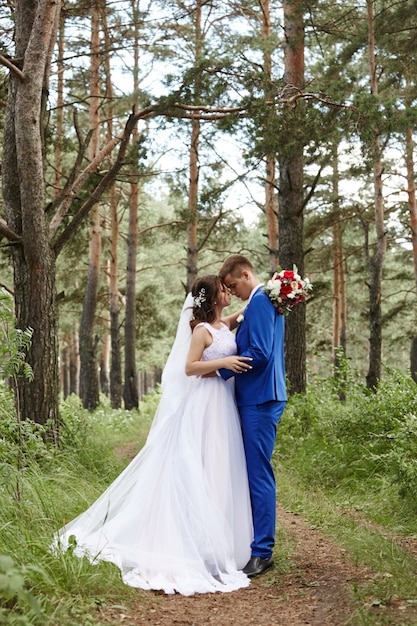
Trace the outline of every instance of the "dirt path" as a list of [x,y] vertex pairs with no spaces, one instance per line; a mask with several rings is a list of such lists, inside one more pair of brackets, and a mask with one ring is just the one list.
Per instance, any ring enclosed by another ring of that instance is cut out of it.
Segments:
[[[362,620],[353,599],[352,590],[355,585],[365,585],[381,574],[369,571],[353,564],[344,550],[327,538],[321,531],[310,526],[302,517],[287,511],[278,504],[277,518],[291,546],[290,565],[285,573],[279,568],[251,581],[249,588],[230,593],[219,593],[190,596],[168,595],[158,592],[138,592],[137,598],[126,607],[100,609],[100,624],[134,626],[138,625],[167,626],[276,626],[356,626],[364,624],[401,626],[410,625],[417,626],[417,607],[399,599],[386,606],[368,607],[372,617]],[[404,539],[394,538],[414,557],[416,545],[409,545]],[[126,447],[120,450],[126,458],[134,456],[134,450]],[[363,524],[367,520],[357,520]]]
[[371,578],[372,574],[350,563],[343,551],[329,540],[318,530],[310,528],[302,518],[286,511],[278,506],[277,514],[280,521],[294,546],[291,558],[291,571],[283,574],[272,571],[252,581],[249,588],[226,594],[219,593],[186,597],[176,595],[168,596],[155,592],[142,593],[128,611],[117,609],[107,610],[101,617],[105,623],[133,625],[145,624],[155,626],[223,626],[252,624],[258,626],[299,626],[303,625],[320,626],[335,625],[339,626],[357,623],[357,613],[351,597],[350,588],[356,582],[360,584]]

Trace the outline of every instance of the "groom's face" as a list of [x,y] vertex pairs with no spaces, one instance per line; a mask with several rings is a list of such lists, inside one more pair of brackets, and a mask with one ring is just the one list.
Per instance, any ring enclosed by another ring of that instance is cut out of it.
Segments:
[[243,269],[241,275],[236,275],[229,274],[224,278],[224,283],[229,290],[231,294],[235,296],[244,301],[248,299],[251,292],[252,288],[250,281],[250,277],[247,271]]

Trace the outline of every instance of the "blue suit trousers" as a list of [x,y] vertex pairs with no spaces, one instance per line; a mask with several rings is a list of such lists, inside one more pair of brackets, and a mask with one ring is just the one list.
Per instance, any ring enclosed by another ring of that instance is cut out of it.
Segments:
[[252,555],[264,558],[270,558],[275,541],[276,507],[276,487],[274,473],[271,462],[276,436],[277,426],[286,405],[286,401],[270,401],[258,405],[240,406],[239,408],[249,481],[254,527],[254,539],[251,545]]

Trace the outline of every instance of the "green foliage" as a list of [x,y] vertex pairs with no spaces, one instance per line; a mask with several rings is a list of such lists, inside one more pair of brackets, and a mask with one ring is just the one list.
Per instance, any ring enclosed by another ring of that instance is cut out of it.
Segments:
[[346,388],[347,402],[340,402],[338,396],[339,387],[337,379],[329,379],[309,386],[307,394],[292,397],[283,417],[278,440],[278,454],[285,464],[295,466],[300,475],[312,485],[326,485],[330,488],[337,488],[342,483],[363,489],[366,484],[371,488],[385,480],[396,486],[397,492],[402,496],[409,498],[417,508],[417,400],[416,385],[412,379],[396,371],[388,371],[388,376],[380,384],[376,393],[372,393],[354,379],[351,372],[347,371]]
[[15,410],[13,395],[11,389],[0,384],[0,467],[2,467],[4,472],[7,472],[7,468],[11,466],[23,468],[27,463],[35,459],[38,463],[47,458],[49,454],[48,450],[44,444],[43,436],[45,432],[45,428],[41,425],[35,423],[30,420],[18,421]]
[[395,481],[399,486],[399,493],[403,496],[411,496],[414,502],[417,502],[417,417],[416,412],[405,414],[399,418],[394,416],[391,430],[381,435],[383,446],[385,443],[386,452],[379,455],[381,462],[386,462],[386,467],[390,470]]
[[[324,487],[312,486],[300,479],[291,468],[284,468],[280,465],[277,469],[278,492],[281,503],[287,509],[301,516],[308,521],[311,530],[318,530],[327,535],[341,548],[350,562],[364,566],[371,575],[354,582],[351,589],[360,619],[350,622],[359,626],[381,624],[398,624],[398,610],[395,610],[397,597],[414,606],[417,590],[415,571],[415,560],[412,555],[404,546],[408,541],[401,536],[407,534],[415,536],[415,511],[402,512],[386,485],[381,488],[369,489],[369,482],[355,501],[346,483],[333,493]],[[391,608],[394,612],[393,620],[388,618],[380,621],[373,611],[376,606]],[[380,511],[387,501],[390,505],[385,512],[385,517],[375,520],[375,511]],[[413,611],[414,621],[405,620],[401,623],[415,623],[415,616]],[[379,523],[371,523],[372,518]],[[405,528],[408,519],[409,529]]]
[[[101,397],[101,406],[93,413],[83,410],[79,398],[71,396],[61,405],[62,427],[61,449],[57,450],[41,439],[25,452],[25,466],[22,475],[24,499],[18,503],[9,489],[18,470],[4,458],[0,472],[1,548],[4,557],[0,557],[0,620],[5,626],[100,624],[100,607],[130,602],[132,591],[122,583],[118,569],[110,563],[93,564],[70,553],[57,554],[50,549],[55,531],[87,508],[122,470],[132,452],[132,441],[137,451],[143,445],[160,398],[159,389],[144,398],[138,411],[111,410],[106,399]],[[395,593],[414,593],[404,587],[404,568],[409,565],[387,539],[381,539],[371,530],[357,527],[353,518],[341,513],[340,508],[369,507],[370,518],[384,515],[389,522],[409,529],[410,534],[417,534],[414,458],[417,458],[417,429],[415,384],[397,372],[389,372],[387,379],[373,395],[362,385],[346,363],[342,363],[342,372],[346,377],[346,402],[338,400],[339,383],[333,379],[319,380],[308,388],[308,394],[291,397],[279,427],[275,457],[279,492],[289,508],[308,516],[312,524],[328,531],[349,550],[355,560],[368,559],[371,566],[379,571],[392,571],[394,577],[378,587],[378,595],[384,599]],[[290,567],[291,546],[278,527],[280,572]],[[0,398],[0,405],[13,412],[12,398],[8,389]],[[0,421],[0,441],[10,440],[6,425]]]
[[318,380],[309,386],[306,395],[292,396],[279,426],[274,458],[276,469],[278,499],[284,507],[306,518],[311,528],[316,528],[329,535],[349,556],[353,562],[364,565],[369,571],[378,573],[364,584],[357,583],[352,590],[361,616],[360,624],[395,623],[388,620],[377,621],[371,608],[376,597],[378,605],[389,607],[398,596],[414,605],[416,596],[415,560],[408,546],[407,536],[415,537],[417,533],[416,513],[417,509],[416,471],[417,447],[417,403],[416,384],[408,377],[390,369],[374,394],[369,392],[345,362],[340,373],[346,377],[346,399],[343,403],[338,400],[339,380],[331,378]]
[[[9,477],[11,467],[19,470],[9,482],[9,486],[13,485],[16,496],[20,501],[22,494],[20,473],[24,468],[28,459],[43,455],[45,449],[42,438],[44,427],[29,420],[22,421],[18,410],[15,410],[11,388],[5,388],[0,383],[0,436],[0,466],[4,466],[4,476]],[[33,372],[31,367],[26,361],[26,354],[31,345],[32,329],[23,330],[16,328],[16,322],[13,312],[13,306],[11,296],[4,290],[0,290],[0,379],[4,377],[10,379],[16,388],[17,378],[23,376],[29,381],[33,381]]]
[[81,398],[72,395],[61,403],[60,417],[61,423],[61,449],[57,454],[57,458],[66,459],[66,463],[73,465],[75,458],[77,463],[88,471],[109,482],[120,470],[120,461],[114,456],[109,456],[109,448],[116,446],[128,437],[132,439],[137,438],[145,421],[137,411],[116,410],[110,409],[108,399],[102,396],[100,405],[93,413],[82,408]]
[[[59,449],[39,437],[24,449],[23,465],[20,471],[15,465],[13,455],[14,435],[10,428],[11,418],[15,418],[11,391],[0,385],[0,420],[0,504],[1,518],[0,525],[1,547],[0,564],[0,622],[6,626],[49,625],[100,624],[99,609],[106,604],[120,604],[121,600],[130,598],[132,591],[121,582],[119,570],[109,563],[91,564],[68,553],[59,555],[52,550],[53,533],[88,507],[121,472],[130,456],[133,441],[137,452],[143,444],[159,398],[156,392],[142,402],[139,411],[111,410],[105,397],[95,412],[91,413],[83,409],[78,398],[72,395],[61,405],[62,433]],[[15,498],[14,487],[18,474],[24,496],[20,501]]]
[[13,558],[7,555],[0,555],[0,622],[6,626],[28,626],[36,624],[45,624],[45,613],[40,603],[34,595],[30,592],[30,588],[36,578],[41,578],[47,581],[47,574],[43,568],[33,564],[17,566]]
[[161,387],[158,385],[153,393],[148,394],[141,403],[139,408],[141,415],[147,424],[150,425],[155,414],[160,400]]
[[33,380],[33,373],[29,364],[25,362],[27,352],[30,347],[33,330],[29,328],[22,330],[15,327],[15,319],[13,313],[13,305],[11,296],[4,289],[0,289],[0,377],[11,378],[22,375],[30,381]]

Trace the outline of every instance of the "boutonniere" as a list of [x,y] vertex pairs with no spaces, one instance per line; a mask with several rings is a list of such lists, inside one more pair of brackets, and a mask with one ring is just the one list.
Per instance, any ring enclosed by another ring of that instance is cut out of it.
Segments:
[[236,320],[239,325],[244,320],[244,316],[243,314],[239,314],[239,315]]

